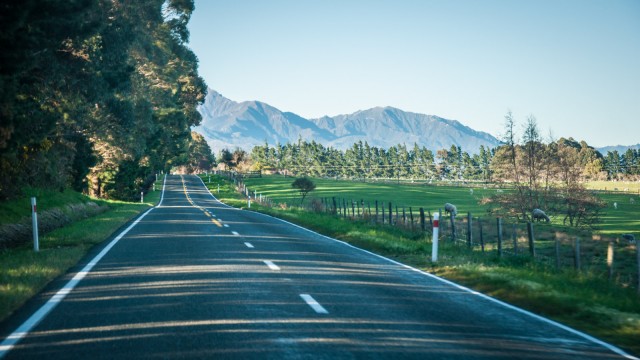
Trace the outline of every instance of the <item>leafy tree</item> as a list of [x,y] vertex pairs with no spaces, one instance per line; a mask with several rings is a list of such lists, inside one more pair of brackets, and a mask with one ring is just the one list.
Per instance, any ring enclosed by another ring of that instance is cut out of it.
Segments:
[[308,194],[309,192],[313,191],[316,187],[315,183],[313,181],[306,177],[301,177],[303,178],[298,178],[291,184],[292,188],[297,189],[299,192],[301,196],[301,205]]

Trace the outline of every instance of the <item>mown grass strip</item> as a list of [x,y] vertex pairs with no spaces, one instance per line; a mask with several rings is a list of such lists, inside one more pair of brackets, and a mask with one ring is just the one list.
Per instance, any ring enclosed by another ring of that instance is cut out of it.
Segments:
[[109,201],[104,203],[109,206],[109,210],[96,216],[72,223],[64,227],[40,236],[40,252],[34,252],[30,244],[0,252],[0,322],[6,318],[28,300],[44,288],[50,281],[63,274],[70,268],[80,261],[92,247],[108,238],[123,225],[133,218],[159,201],[161,191],[148,192],[145,198],[145,203],[132,203]]
[[[640,299],[634,289],[627,289],[616,286],[590,273],[583,274],[572,271],[559,272],[549,266],[532,261],[527,255],[500,258],[494,253],[482,253],[477,249],[473,250],[445,241],[441,243],[438,264],[431,263],[431,243],[429,237],[386,226],[373,226],[367,223],[349,221],[331,215],[307,212],[294,208],[271,208],[252,203],[251,210],[269,214],[311,229],[318,232],[448,279],[506,302],[565,324],[616,345],[633,354],[640,354]],[[221,178],[213,178],[210,187],[218,199],[230,205],[247,209],[246,198],[236,192],[233,184]],[[287,198],[295,199],[289,188],[293,179],[279,180],[269,186],[268,178],[258,181],[269,189],[272,197],[279,192]],[[362,188],[361,184],[355,185],[359,190],[352,194],[344,183],[340,183],[339,188],[342,193],[356,198]],[[397,187],[393,193],[394,198],[402,199],[408,196],[399,194]],[[220,183],[220,193],[214,192]],[[251,183],[258,188],[252,178]]]

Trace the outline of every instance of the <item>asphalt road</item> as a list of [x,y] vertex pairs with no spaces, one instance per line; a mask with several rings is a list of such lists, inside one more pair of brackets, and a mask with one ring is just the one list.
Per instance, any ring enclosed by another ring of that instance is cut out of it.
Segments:
[[[196,176],[169,176],[161,205],[150,211],[109,249],[90,271],[82,270],[94,254],[74,271],[82,273],[64,293],[54,296],[60,287],[49,289],[0,327],[0,336],[5,340],[0,349],[5,359],[170,359],[177,358],[304,359],[401,358],[434,359],[625,359],[618,349],[524,312],[413,269],[270,217],[228,207],[216,201]],[[43,319],[31,318],[31,329],[14,330],[53,295],[55,305]],[[56,282],[63,285],[77,274],[72,271],[65,280]]]

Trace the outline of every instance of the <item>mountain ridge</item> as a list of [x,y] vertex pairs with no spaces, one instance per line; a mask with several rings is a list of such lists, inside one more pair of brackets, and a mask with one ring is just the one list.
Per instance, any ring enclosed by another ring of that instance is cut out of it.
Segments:
[[433,151],[448,149],[453,145],[460,146],[462,150],[471,153],[477,153],[481,145],[491,148],[500,144],[499,140],[487,133],[475,130],[456,120],[445,119],[437,116],[409,112],[389,106],[360,110],[353,113],[309,119],[304,118],[292,112],[284,112],[268,104],[258,101],[248,101],[238,102],[228,99],[215,90],[209,89],[204,103],[198,109],[203,119],[201,124],[193,129],[202,134],[214,150],[240,148],[249,151],[257,145],[294,142],[301,138],[307,140],[314,140],[326,146],[343,150],[350,147],[357,141],[366,141],[372,146],[387,148],[400,144],[411,146],[416,143]]

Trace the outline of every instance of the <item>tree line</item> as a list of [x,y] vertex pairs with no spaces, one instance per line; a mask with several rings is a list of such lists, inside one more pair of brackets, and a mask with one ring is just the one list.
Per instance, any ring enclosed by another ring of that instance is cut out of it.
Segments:
[[166,171],[177,165],[210,167],[215,162],[203,137],[191,133],[190,128],[200,123],[201,118],[195,107],[204,101],[207,86],[197,73],[198,59],[187,46],[189,35],[187,24],[194,9],[194,0],[151,0],[129,1],[93,0],[27,0],[18,2],[4,2],[0,18],[0,114],[0,199],[16,197],[25,186],[75,189],[95,196],[124,199],[134,198],[156,172]]
[[529,182],[534,183],[540,178],[548,183],[566,180],[570,175],[578,181],[635,179],[640,173],[640,151],[631,148],[621,157],[616,150],[603,155],[584,141],[563,138],[545,141],[540,135],[534,120],[533,127],[523,133],[521,142],[517,138],[514,128],[501,145],[495,148],[480,146],[478,153],[469,154],[456,145],[434,152],[416,143],[411,147],[401,144],[385,149],[370,145],[365,141],[358,141],[351,147],[343,151],[316,142],[299,139],[297,143],[277,144],[273,146],[267,143],[254,147],[249,154],[240,148],[233,151],[224,148],[218,155],[218,161],[228,168],[236,167],[255,170],[269,170],[294,175],[320,177],[342,177],[360,179],[384,178],[389,179],[417,179],[445,181],[520,182],[521,173],[512,171],[515,159],[519,162],[526,161],[528,170],[532,177]]
[[623,157],[612,151],[605,156],[583,141],[578,142],[572,138],[546,139],[541,136],[535,117],[529,115],[522,127],[522,133],[518,133],[513,115],[509,112],[505,117],[505,132],[500,146],[491,149],[481,146],[478,153],[470,155],[454,145],[449,149],[438,150],[435,154],[430,150],[415,144],[410,148],[403,144],[384,149],[360,141],[344,151],[322,145],[316,142],[299,139],[297,143],[255,146],[249,154],[239,149],[233,152],[224,148],[218,159],[228,167],[241,167],[254,170],[267,170],[295,176],[332,177],[342,177],[365,180],[375,178],[398,179],[416,179],[461,182],[472,181],[495,184],[504,189],[482,200],[496,216],[514,218],[518,220],[533,221],[533,209],[543,209],[549,213],[561,216],[565,224],[578,227],[592,227],[596,224],[605,205],[596,194],[586,189],[583,184],[587,180],[638,179],[638,168],[639,154],[637,150],[628,150]]

